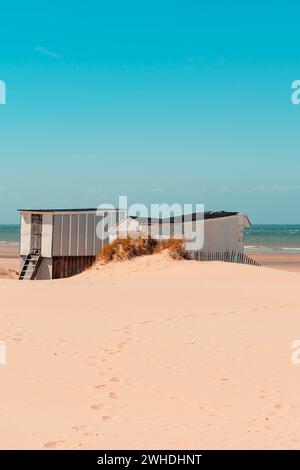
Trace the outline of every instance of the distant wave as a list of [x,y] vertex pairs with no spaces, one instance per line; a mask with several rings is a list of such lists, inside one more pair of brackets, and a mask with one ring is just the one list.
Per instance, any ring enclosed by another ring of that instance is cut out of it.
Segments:
[[0,245],[18,245],[20,244],[16,241],[10,241],[4,240],[0,240]]
[[272,246],[254,245],[245,245],[245,250],[253,251],[258,252],[265,251],[270,252],[274,252],[274,251],[278,252],[282,251],[283,252],[300,252],[300,246],[298,247],[277,246]]

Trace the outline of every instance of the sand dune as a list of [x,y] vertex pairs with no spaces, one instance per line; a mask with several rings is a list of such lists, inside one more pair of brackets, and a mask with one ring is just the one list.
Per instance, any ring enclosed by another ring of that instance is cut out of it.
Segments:
[[291,342],[300,337],[299,274],[249,266],[212,262],[172,261],[162,254],[91,270],[71,279],[52,281],[21,282],[12,280],[0,280],[0,339],[6,341],[7,365],[0,365],[0,448],[79,449],[188,448],[192,449],[233,448],[300,448],[300,368],[291,363]]

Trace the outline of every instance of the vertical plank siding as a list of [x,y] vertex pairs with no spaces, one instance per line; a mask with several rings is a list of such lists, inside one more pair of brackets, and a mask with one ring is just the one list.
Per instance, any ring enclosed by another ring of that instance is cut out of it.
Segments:
[[63,257],[53,257],[52,279],[66,278],[78,274],[82,272],[93,265],[95,258],[94,256],[65,256]]

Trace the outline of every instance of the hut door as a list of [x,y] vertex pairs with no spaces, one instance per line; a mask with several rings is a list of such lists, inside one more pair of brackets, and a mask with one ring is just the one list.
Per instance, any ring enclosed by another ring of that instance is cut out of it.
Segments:
[[41,253],[42,232],[42,215],[38,214],[32,214],[31,217],[31,253]]

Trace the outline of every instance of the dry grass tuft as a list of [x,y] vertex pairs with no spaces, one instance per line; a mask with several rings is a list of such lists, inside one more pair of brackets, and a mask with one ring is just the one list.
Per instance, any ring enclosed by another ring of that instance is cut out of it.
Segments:
[[186,259],[187,255],[184,247],[183,240],[173,239],[162,241],[155,240],[150,238],[148,239],[132,239],[129,237],[125,239],[116,239],[110,244],[105,246],[97,258],[97,261],[103,264],[106,264],[113,261],[129,260],[138,256],[149,255],[162,252],[164,250],[168,250],[170,257],[177,260]]
[[183,240],[179,239],[173,239],[175,238],[166,240],[163,241],[159,241],[155,249],[155,253],[158,253],[164,250],[168,250],[170,257],[176,260],[187,259],[187,254],[185,249],[184,246]]

